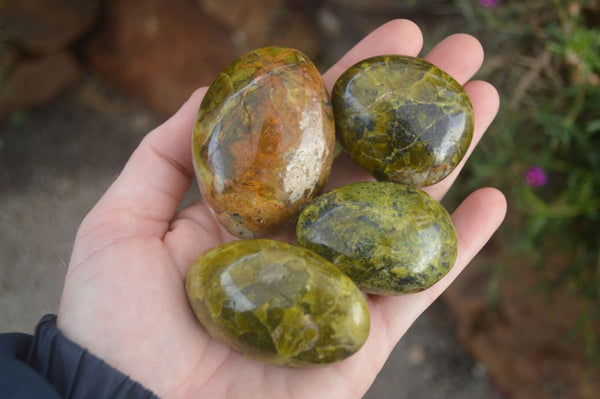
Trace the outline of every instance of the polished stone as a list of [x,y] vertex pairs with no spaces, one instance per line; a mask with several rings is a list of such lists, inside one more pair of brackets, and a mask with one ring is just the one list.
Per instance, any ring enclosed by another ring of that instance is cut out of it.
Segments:
[[332,363],[344,359],[356,352],[362,346],[368,335],[370,326],[368,309],[364,297],[354,283],[336,267],[321,257],[301,247],[278,241],[262,239],[234,241],[214,248],[201,255],[193,264],[186,276],[186,289],[190,303],[199,321],[212,336],[226,343],[245,356],[276,365],[307,366]]
[[450,217],[442,205],[418,188],[393,182],[361,182],[339,187],[317,198],[301,212],[297,227],[297,239],[299,244],[319,254],[332,262],[353,279],[360,289],[368,293],[390,295],[417,292],[428,288],[444,276],[454,264],[457,248],[457,237]]
[[378,179],[404,183],[420,187],[434,184],[448,175],[458,164],[464,156],[472,139],[474,123],[471,103],[462,86],[450,76],[427,61],[409,56],[389,55],[372,57],[357,63],[342,74],[334,86],[332,97],[336,127],[341,144],[354,160]]
[[196,173],[203,196],[223,226],[234,235],[244,238],[265,236],[276,232],[295,218],[302,206],[319,194],[329,174],[333,160],[335,140],[335,131],[330,98],[321,76],[312,62],[297,50],[275,47],[270,47],[253,51],[242,56],[225,69],[210,87],[201,105],[193,135],[193,156]]

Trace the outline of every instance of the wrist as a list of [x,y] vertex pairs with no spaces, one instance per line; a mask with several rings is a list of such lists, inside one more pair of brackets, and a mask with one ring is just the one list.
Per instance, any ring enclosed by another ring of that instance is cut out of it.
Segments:
[[27,361],[29,365],[48,380],[63,397],[108,398],[157,398],[152,392],[113,367],[81,346],[65,337],[61,331],[56,327],[56,315],[46,315],[40,321],[36,329],[29,352]]

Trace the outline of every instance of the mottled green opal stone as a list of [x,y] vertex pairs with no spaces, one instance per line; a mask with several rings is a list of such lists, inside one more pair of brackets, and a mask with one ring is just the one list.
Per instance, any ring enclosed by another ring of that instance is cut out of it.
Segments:
[[306,56],[294,49],[275,47],[267,47],[250,52],[237,59],[220,74],[208,90],[200,106],[193,134],[193,158],[197,179],[204,198],[222,225],[231,233],[242,238],[263,237],[274,233],[296,218],[301,207],[319,194],[329,174],[333,160],[335,140],[335,129],[330,97],[320,74],[315,66]]
[[427,61],[409,56],[387,55],[373,57],[360,62],[351,67],[340,76],[333,89],[332,100],[338,138],[344,148],[354,160],[380,180],[394,181],[421,187],[436,183],[449,174],[463,158],[472,139],[474,123],[473,110],[468,96],[460,84],[447,74]]
[[301,247],[278,241],[262,239],[251,239],[231,242],[211,249],[199,257],[188,271],[186,278],[186,290],[191,305],[199,321],[212,336],[228,344],[243,355],[275,365],[302,366],[325,364],[341,360],[355,353],[363,344],[368,336],[370,327],[369,314],[365,298],[353,282],[332,264],[316,254]]
[[332,262],[353,279],[362,290],[369,293],[387,295],[417,292],[428,288],[444,276],[454,264],[457,248],[457,238],[451,219],[444,207],[418,188],[393,182],[360,182],[337,188],[317,198],[301,212],[297,226],[297,239],[299,244],[321,255]]

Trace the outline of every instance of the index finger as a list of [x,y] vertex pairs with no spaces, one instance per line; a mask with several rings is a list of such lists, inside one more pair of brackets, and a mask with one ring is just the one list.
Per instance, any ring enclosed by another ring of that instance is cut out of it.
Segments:
[[356,63],[366,58],[379,55],[396,54],[415,56],[421,51],[423,40],[422,34],[418,26],[413,21],[402,19],[398,19],[389,22],[381,26],[367,36],[346,53],[343,57],[324,74],[323,78],[328,89],[330,92],[338,77],[347,69]]

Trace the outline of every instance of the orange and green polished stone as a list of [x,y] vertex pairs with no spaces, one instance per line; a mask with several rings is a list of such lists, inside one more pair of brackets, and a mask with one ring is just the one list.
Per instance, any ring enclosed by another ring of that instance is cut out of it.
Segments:
[[339,187],[319,197],[302,210],[298,222],[296,235],[299,244],[331,261],[352,279],[362,291],[375,294],[392,295],[417,292],[426,289],[441,279],[453,267],[457,250],[457,237],[450,216],[441,204],[419,189],[412,186],[390,182],[361,182]]
[[208,90],[201,104],[193,133],[193,160],[201,192],[221,224],[234,235],[244,238],[266,236],[275,232],[296,218],[300,208],[306,203],[319,194],[329,174],[333,160],[335,140],[334,122],[330,98],[321,76],[314,64],[304,55],[296,50],[278,47],[267,47],[250,52],[237,59],[220,74]]
[[344,148],[354,160],[378,179],[403,183],[420,187],[434,184],[448,175],[458,164],[464,156],[472,139],[474,123],[473,109],[468,96],[461,85],[445,72],[425,60],[409,56],[385,55],[366,59],[352,66],[339,77],[332,92],[332,101],[338,138]]
[[196,259],[186,275],[186,289],[189,301],[198,319],[211,336],[229,345],[243,355],[275,365],[306,366],[332,363],[346,358],[358,351],[368,337],[370,326],[369,312],[364,296],[352,281],[332,264],[316,254],[301,247],[278,241],[262,239],[251,239],[230,242],[209,250]]

